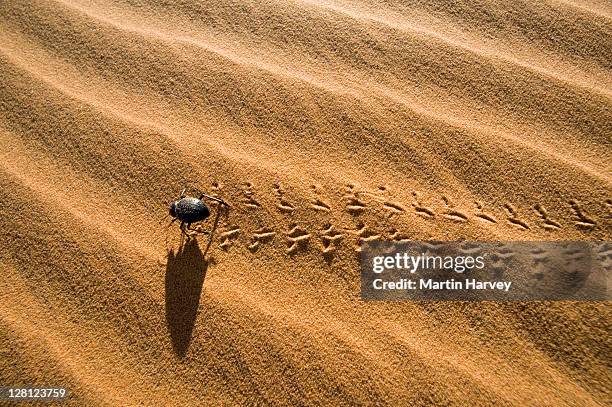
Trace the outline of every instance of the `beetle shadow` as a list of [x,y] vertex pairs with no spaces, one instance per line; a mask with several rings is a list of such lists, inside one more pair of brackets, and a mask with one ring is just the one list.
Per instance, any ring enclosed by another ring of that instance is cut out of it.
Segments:
[[229,214],[229,208],[218,208],[205,249],[201,250],[196,238],[187,239],[184,244],[182,235],[179,250],[175,253],[173,248],[168,251],[165,281],[165,296],[166,320],[175,353],[181,358],[185,356],[190,344],[194,327],[204,282],[209,262],[205,258],[212,244],[222,213]]
[[174,352],[181,358],[185,356],[191,340],[208,265],[196,239],[189,239],[185,244],[180,246],[176,254],[173,249],[169,249],[165,279],[165,302],[166,320],[170,335]]

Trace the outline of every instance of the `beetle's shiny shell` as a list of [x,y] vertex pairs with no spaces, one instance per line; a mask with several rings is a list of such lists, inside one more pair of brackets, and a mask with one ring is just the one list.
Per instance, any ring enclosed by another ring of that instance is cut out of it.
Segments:
[[210,216],[210,212],[207,206],[200,200],[196,198],[192,197],[186,197],[179,200],[176,205],[176,217],[180,220],[187,223],[191,223],[201,221],[206,219]]

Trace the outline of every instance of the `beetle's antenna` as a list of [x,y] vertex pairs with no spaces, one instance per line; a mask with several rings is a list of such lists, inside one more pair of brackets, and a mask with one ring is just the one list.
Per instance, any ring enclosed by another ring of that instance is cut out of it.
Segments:
[[168,217],[170,216],[170,214],[166,214],[159,222],[160,223],[157,223],[161,225],[164,220]]
[[165,240],[166,248],[168,245],[168,234],[167,229],[179,218],[173,218],[172,221],[170,221],[166,227],[166,231]]

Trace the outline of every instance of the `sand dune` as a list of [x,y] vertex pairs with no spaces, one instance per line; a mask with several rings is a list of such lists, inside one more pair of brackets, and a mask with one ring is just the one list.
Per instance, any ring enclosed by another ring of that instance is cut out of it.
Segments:
[[[285,1],[12,0],[0,3],[0,270],[0,384],[65,385],[74,405],[356,405],[606,405],[610,394],[610,303],[372,303],[359,300],[358,249],[360,242],[377,238],[396,239],[609,240],[612,233],[612,69],[612,8],[606,1],[571,2],[307,0]],[[184,186],[222,196],[232,209],[219,217],[212,242],[204,235],[181,246],[178,228],[158,224]]]

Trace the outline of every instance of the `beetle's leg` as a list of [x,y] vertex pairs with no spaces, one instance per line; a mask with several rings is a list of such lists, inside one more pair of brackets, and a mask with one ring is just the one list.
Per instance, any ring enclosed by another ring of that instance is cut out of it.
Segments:
[[181,225],[181,230],[183,233],[185,235],[189,238],[199,233],[205,233],[194,229],[191,229],[191,223],[185,223],[184,221]]
[[188,240],[191,236],[188,232],[187,233],[186,226],[185,222],[181,222],[180,227],[180,229],[183,235],[187,236]]
[[196,228],[198,229],[193,229],[191,228],[191,224],[187,224],[187,228],[185,228],[189,231],[191,231],[191,235],[200,234],[207,234],[210,232],[204,231],[201,228],[201,227]]
[[185,196],[186,188],[184,188],[181,193],[180,195],[180,199],[183,199]]
[[229,207],[229,205],[223,200],[219,198],[203,193],[202,193],[200,197],[199,196],[200,201],[202,198],[207,198],[213,200],[226,206]]

